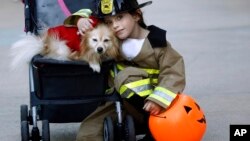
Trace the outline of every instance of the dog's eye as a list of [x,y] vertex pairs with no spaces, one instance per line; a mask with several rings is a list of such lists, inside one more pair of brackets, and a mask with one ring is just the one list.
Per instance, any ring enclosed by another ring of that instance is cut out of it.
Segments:
[[104,39],[104,43],[105,42],[111,41],[108,39]]
[[95,38],[91,39],[95,42],[97,42],[97,39]]
[[110,20],[106,20],[104,21],[106,25],[107,23],[108,26],[112,25],[112,21]]

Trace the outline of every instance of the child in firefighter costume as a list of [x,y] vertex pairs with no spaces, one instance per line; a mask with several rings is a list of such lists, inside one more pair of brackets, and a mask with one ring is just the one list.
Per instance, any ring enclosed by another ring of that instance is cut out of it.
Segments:
[[[114,86],[124,100],[124,110],[133,116],[135,123],[135,127],[139,134],[141,128],[146,135],[143,140],[149,141],[153,140],[148,129],[148,118],[150,114],[156,115],[166,110],[178,93],[180,93],[184,90],[185,84],[185,74],[183,57],[176,51],[172,48],[170,43],[166,39],[166,31],[155,26],[148,26],[144,23],[142,13],[139,9],[152,3],[151,1],[140,4],[135,0],[98,0],[97,9],[91,14],[104,19],[104,22],[108,24],[116,34],[116,35],[122,42],[120,49],[120,53],[123,59],[117,63],[118,73],[114,79]],[[77,137],[77,141],[92,140],[97,141],[102,140],[102,123],[104,117],[110,114],[114,114],[114,108],[112,104],[106,104],[100,107],[83,122]],[[88,22],[86,14],[75,14],[79,17],[85,17],[75,20],[74,21],[81,33],[83,33]],[[65,24],[69,24],[70,18],[65,20]],[[92,134],[90,132],[94,127]],[[93,139],[90,138],[92,135]]]

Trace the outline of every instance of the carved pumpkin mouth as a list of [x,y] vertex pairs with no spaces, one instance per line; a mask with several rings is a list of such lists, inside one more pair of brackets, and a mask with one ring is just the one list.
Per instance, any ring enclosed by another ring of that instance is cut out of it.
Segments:
[[198,121],[198,122],[206,124],[206,119],[204,114],[203,117],[204,118],[202,118],[196,121]]
[[[204,114],[202,118],[197,120],[199,123],[205,123],[206,125],[206,119]],[[192,110],[192,108],[188,106],[184,106],[184,108],[187,114]],[[200,110],[200,106],[196,103],[194,103],[198,109],[199,110]]]

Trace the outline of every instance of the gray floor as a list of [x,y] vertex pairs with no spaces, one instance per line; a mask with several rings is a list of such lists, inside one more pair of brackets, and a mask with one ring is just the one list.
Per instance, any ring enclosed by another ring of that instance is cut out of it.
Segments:
[[[194,97],[205,112],[207,120],[207,131],[202,141],[229,141],[229,124],[250,124],[250,93],[249,89],[250,79],[250,64],[249,62],[250,58],[249,54],[250,50],[250,1],[246,0],[206,0],[202,1],[192,0],[177,0],[173,1],[167,0],[153,1],[153,5],[143,8],[146,24],[154,24],[159,26],[168,30],[167,38],[172,43],[173,47],[181,53],[185,59],[187,82],[185,93]],[[10,61],[9,52],[10,45],[22,35],[24,35],[23,30],[24,25],[22,4],[14,2],[14,0],[1,0],[0,10],[1,8],[0,17],[1,21],[0,26],[0,105],[0,122],[1,124],[0,141],[16,141],[20,140],[20,133],[19,108],[20,104],[29,104],[27,69],[21,73],[17,73],[10,70],[8,66]],[[51,124],[51,141],[70,141],[74,140],[79,124]]]

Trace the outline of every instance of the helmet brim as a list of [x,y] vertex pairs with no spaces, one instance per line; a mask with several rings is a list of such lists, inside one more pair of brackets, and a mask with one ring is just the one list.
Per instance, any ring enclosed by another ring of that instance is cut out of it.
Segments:
[[152,1],[149,1],[138,5],[138,7],[134,9],[138,9],[148,5],[152,4]]

